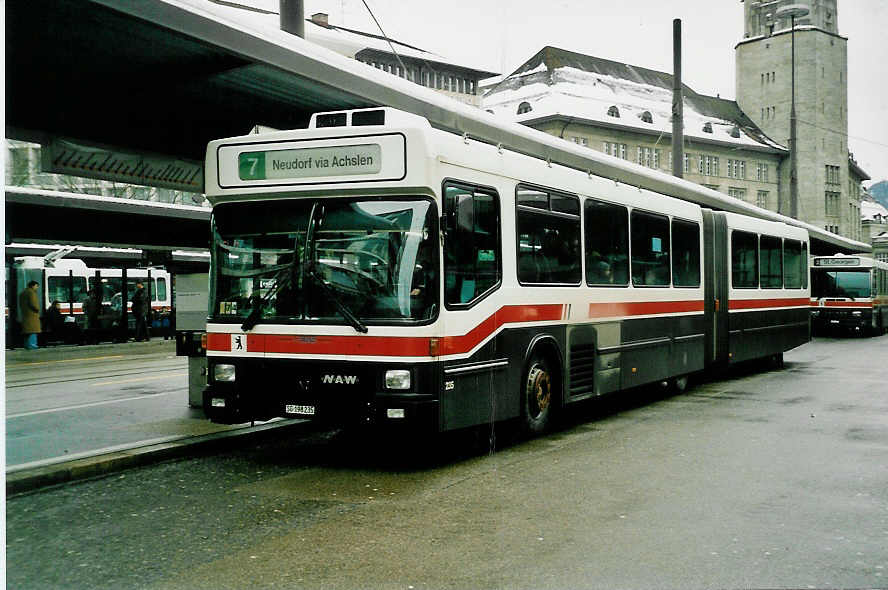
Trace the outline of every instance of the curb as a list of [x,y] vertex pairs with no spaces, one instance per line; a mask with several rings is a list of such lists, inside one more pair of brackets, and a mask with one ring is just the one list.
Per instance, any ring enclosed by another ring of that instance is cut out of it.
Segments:
[[178,440],[125,449],[100,455],[16,470],[15,466],[8,468],[6,475],[6,498],[48,487],[90,478],[104,476],[130,468],[212,451],[217,451],[274,435],[299,435],[314,427],[310,421],[289,420],[204,435],[191,436]]

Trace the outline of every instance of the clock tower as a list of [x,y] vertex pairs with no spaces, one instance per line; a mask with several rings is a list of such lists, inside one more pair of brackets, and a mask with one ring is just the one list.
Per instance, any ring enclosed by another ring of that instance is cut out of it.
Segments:
[[781,164],[779,174],[780,185],[779,212],[845,236],[853,237],[859,224],[859,202],[855,205],[849,167],[847,98],[847,39],[838,33],[837,0],[741,0],[744,5],[744,38],[735,47],[737,101],[742,111],[772,139],[790,149],[790,153]]

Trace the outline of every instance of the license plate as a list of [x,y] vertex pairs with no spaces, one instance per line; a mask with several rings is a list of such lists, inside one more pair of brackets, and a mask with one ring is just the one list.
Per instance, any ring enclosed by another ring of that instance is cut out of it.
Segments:
[[300,405],[286,404],[285,407],[285,414],[308,415],[315,415],[315,406],[305,405]]

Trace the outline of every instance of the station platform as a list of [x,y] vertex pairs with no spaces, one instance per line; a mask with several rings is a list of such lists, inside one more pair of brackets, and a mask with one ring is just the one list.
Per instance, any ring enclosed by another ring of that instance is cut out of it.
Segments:
[[[249,444],[264,436],[297,435],[308,428],[309,422],[298,420],[276,420],[263,423],[231,425],[212,424],[200,409],[188,407],[186,358],[175,356],[175,341],[156,337],[146,342],[110,343],[84,346],[70,345],[51,346],[35,350],[14,349],[5,351],[6,462],[5,466],[6,490],[8,496],[27,492],[80,479],[104,476],[127,468]],[[132,423],[117,430],[112,444],[96,434],[96,430],[120,420],[123,406],[112,399],[108,402],[55,404],[44,404],[48,409],[10,412],[12,389],[28,386],[35,378],[65,371],[58,384],[44,386],[50,388],[73,388],[69,379],[76,379],[77,371],[67,374],[75,367],[83,367],[99,359],[114,359],[119,363],[136,363],[150,355],[175,363],[179,358],[176,380],[181,379],[181,388],[166,392],[147,403],[139,403],[127,419]],[[74,452],[61,454],[53,444],[42,444],[40,439],[50,439],[62,428]],[[35,419],[35,415],[51,413],[57,427],[48,429],[46,422]],[[12,445],[28,445],[28,455],[13,451]]]

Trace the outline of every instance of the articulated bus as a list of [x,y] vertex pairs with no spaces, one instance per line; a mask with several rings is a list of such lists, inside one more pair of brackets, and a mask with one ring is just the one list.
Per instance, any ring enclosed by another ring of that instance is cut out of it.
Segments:
[[834,256],[814,256],[811,270],[811,293],[812,327],[817,333],[837,329],[867,335],[880,335],[888,331],[888,263],[861,256],[847,256],[838,254]]
[[519,419],[529,433],[544,431],[558,412],[583,399],[661,381],[683,391],[689,376],[712,367],[781,354],[810,340],[807,230],[782,223],[717,211],[433,128],[421,117],[386,108],[313,115],[309,128],[216,140],[208,144],[206,188],[213,206],[209,321],[207,327],[208,382],[203,408],[214,422],[237,422],[292,417],[447,431],[501,420]]

